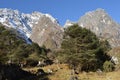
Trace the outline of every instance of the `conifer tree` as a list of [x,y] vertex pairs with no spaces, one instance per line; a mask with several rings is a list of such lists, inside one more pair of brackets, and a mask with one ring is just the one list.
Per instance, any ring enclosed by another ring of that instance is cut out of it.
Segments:
[[[60,58],[58,59],[62,61],[60,62],[64,62],[69,64],[71,68],[78,69],[81,71],[82,70],[88,71],[92,70],[96,70],[98,67],[102,66],[102,65],[107,58],[106,56],[108,56],[103,54],[107,54],[105,52],[106,49],[107,51],[107,46],[105,46],[106,48],[104,51],[104,47],[94,33],[91,32],[91,31],[84,28],[80,27],[76,24],[76,25],[71,26],[65,29],[64,38],[64,39],[61,45],[61,51],[58,53],[60,53],[58,57]],[[102,60],[102,58],[105,58],[105,60]],[[100,58],[97,56],[101,55]],[[102,43],[104,43],[103,41]]]

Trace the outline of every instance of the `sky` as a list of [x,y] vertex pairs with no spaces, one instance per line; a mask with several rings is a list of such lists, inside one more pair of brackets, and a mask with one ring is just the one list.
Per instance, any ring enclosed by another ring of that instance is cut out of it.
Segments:
[[86,12],[96,10],[97,8],[101,8],[105,10],[115,21],[120,23],[120,0],[1,0],[0,3],[0,8],[5,8],[16,9],[20,11],[20,12],[27,13],[31,13],[35,11],[38,11],[44,13],[48,13],[50,14],[59,21],[60,25],[64,25],[67,19],[68,20],[73,21],[77,21],[79,20],[81,16],[83,16]]

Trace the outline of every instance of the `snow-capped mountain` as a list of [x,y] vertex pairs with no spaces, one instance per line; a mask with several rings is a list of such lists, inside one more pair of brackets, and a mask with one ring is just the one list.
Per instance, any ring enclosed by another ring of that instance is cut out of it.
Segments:
[[[32,41],[37,43],[41,46],[45,44],[40,42],[43,42],[41,41],[46,42],[42,40],[44,39],[46,40],[49,38],[47,37],[52,38],[52,37],[46,36],[44,35],[48,35],[52,33],[52,32],[56,32],[51,36],[55,36],[57,33],[58,31],[58,33],[61,32],[61,33],[63,32],[60,25],[59,26],[58,21],[49,14],[44,14],[36,11],[30,14],[28,14],[22,13],[17,10],[8,9],[6,8],[2,8],[4,9],[0,9],[0,23],[1,23],[7,27],[16,29],[17,31],[21,36],[21,37],[25,39],[27,43],[31,43],[30,39],[29,39],[30,37]],[[50,30],[50,31],[48,34],[45,30],[43,33],[43,30],[47,29],[49,32],[49,29],[53,28],[51,29],[54,29],[52,31]],[[56,44],[57,46],[58,42],[57,44],[55,40],[52,42],[54,42],[53,45]],[[59,27],[60,31],[55,29],[58,29]],[[38,30],[37,31],[36,33],[36,28],[37,29],[40,29]],[[48,27],[44,27],[47,25],[48,25]],[[37,24],[41,24],[42,25],[37,25]],[[40,38],[37,39],[37,37],[40,37]],[[43,18],[45,18],[44,20],[43,22]],[[41,36],[42,36],[44,37],[41,38]],[[54,26],[55,24],[55,28]],[[32,38],[31,36],[32,34]],[[57,36],[59,36],[58,34]],[[34,37],[35,35],[36,37]],[[59,41],[59,38],[58,39]],[[60,43],[59,44],[60,46]]]
[[2,8],[4,9],[0,9],[0,22],[4,25],[8,27],[10,27],[16,29],[26,40],[27,41],[29,42],[28,39],[31,35],[32,29],[33,26],[38,23],[38,22],[42,16],[46,16],[46,17],[50,18],[53,23],[58,21],[55,20],[57,19],[54,19],[51,15],[47,14],[45,14],[38,12],[34,12],[31,14],[26,14],[22,13],[17,10],[8,9],[6,8]]

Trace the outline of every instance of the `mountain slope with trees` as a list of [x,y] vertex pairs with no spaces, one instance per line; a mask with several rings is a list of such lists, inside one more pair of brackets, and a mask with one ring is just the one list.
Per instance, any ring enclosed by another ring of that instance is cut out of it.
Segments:
[[15,32],[15,30],[10,28],[8,29],[7,27],[7,30],[4,26],[0,25],[0,62],[5,63],[9,62],[7,61],[13,61],[11,62],[19,64],[20,62],[27,61],[36,61],[36,62],[43,59],[46,59],[47,58],[46,54],[47,56],[47,49],[44,47],[39,47],[38,44],[34,43],[30,44],[27,44],[24,39],[21,38],[17,32]]

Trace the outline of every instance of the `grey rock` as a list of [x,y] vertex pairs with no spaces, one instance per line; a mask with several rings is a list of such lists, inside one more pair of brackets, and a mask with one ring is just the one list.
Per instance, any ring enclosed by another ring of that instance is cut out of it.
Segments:
[[31,37],[32,41],[37,43],[41,46],[45,45],[46,47],[47,48],[52,49],[56,49],[60,48],[61,42],[62,42],[63,32],[64,32],[62,27],[56,22],[54,22],[48,17],[45,16],[41,17],[41,19],[37,22],[39,23],[35,25],[32,29],[32,33],[30,39]]
[[100,9],[96,9],[98,10],[88,12],[83,16],[80,18],[78,22],[79,26],[82,26],[80,27],[86,28],[90,30],[96,34],[100,39],[103,39],[108,40],[108,41],[112,48],[119,46],[120,46],[120,24],[116,23],[105,11],[106,10]]

